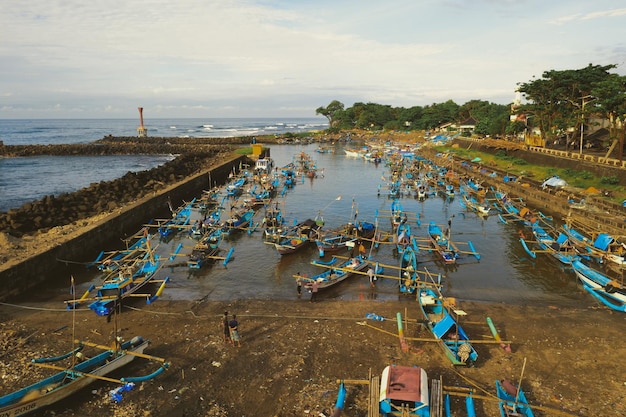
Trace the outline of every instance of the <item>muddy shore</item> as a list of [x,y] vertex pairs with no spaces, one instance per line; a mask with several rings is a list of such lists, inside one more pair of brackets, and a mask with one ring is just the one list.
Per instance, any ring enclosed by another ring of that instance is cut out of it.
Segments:
[[[621,359],[626,352],[623,346],[624,315],[603,308],[579,309],[459,302],[458,306],[468,313],[461,324],[472,339],[492,342],[474,344],[480,356],[474,367],[453,368],[437,344],[427,341],[431,336],[421,323],[421,317],[416,302],[330,301],[309,302],[306,294],[301,301],[237,300],[230,302],[163,302],[126,309],[111,323],[87,310],[73,314],[62,309],[62,300],[55,300],[19,307],[0,305],[0,330],[3,342],[0,372],[0,392],[4,394],[48,372],[26,364],[33,356],[51,356],[69,350],[71,337],[108,345],[117,322],[120,335],[127,340],[138,334],[153,341],[146,353],[167,359],[172,364],[165,373],[125,394],[121,404],[111,403],[108,392],[118,385],[100,381],[39,415],[145,416],[311,416],[330,415],[337,393],[337,379],[367,379],[370,372],[377,375],[389,364],[422,366],[431,379],[442,377],[445,387],[475,389],[476,405],[478,415],[498,417],[494,383],[496,379],[522,380],[522,385],[538,416],[590,416],[626,415],[626,366]],[[346,406],[342,415],[364,417],[367,413],[368,390],[365,385],[349,384]],[[242,346],[238,348],[224,342],[220,319],[225,310],[239,318]],[[156,365],[147,361],[136,361],[116,376],[150,373]],[[492,318],[503,340],[511,342],[512,353],[508,353],[492,340],[485,317]],[[403,351],[397,335],[396,315],[402,313],[409,350]],[[456,415],[465,415],[463,398],[454,396],[451,402]],[[382,322],[365,319],[369,312],[387,318]]]

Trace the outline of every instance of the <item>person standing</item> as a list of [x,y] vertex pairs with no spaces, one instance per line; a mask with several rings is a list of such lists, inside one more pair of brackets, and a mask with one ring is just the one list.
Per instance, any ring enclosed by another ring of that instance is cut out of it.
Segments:
[[374,269],[371,267],[369,267],[367,271],[367,273],[369,277],[370,286],[373,288],[375,287],[375,282],[376,278],[374,273]]
[[318,288],[318,284],[316,280],[314,280],[311,287],[311,297],[310,301],[313,302],[315,302],[317,298]]
[[222,324],[224,336],[224,342],[230,342],[230,332],[228,315],[228,311],[225,311],[224,314],[222,321]]
[[233,346],[241,347],[240,334],[239,336],[238,327],[239,323],[238,322],[235,314],[233,314],[232,318],[229,323],[230,337],[232,341]]

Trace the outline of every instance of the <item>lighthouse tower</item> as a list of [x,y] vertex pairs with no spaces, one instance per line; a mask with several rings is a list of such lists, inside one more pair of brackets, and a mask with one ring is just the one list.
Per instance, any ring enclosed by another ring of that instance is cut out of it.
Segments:
[[140,125],[137,129],[138,135],[138,137],[147,137],[147,130],[144,126],[143,121],[143,109],[142,107],[138,107],[140,118]]

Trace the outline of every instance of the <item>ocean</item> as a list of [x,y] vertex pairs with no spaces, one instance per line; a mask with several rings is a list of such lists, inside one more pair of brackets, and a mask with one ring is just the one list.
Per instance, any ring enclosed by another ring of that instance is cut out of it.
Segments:
[[[0,158],[0,211],[5,212],[29,202],[38,200],[47,195],[56,195],[75,191],[101,181],[106,181],[121,177],[126,173],[152,169],[172,159],[170,155],[130,155],[126,156],[39,156],[23,158]],[[136,119],[26,119],[14,120],[0,119],[0,140],[6,145],[38,145],[81,144],[93,142],[108,136],[136,136],[139,123]],[[299,119],[285,118],[235,118],[229,119],[149,119],[143,121],[149,136],[162,137],[237,137],[241,136],[298,133],[327,128],[326,118],[303,118]]]

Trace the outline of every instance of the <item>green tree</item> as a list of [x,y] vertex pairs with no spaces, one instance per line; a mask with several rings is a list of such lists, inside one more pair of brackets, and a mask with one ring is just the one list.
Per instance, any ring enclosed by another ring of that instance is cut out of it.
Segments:
[[595,111],[598,111],[609,120],[609,124],[610,138],[619,141],[618,152],[618,160],[623,161],[623,155],[626,127],[626,76],[621,76],[616,74],[612,74],[605,79],[596,83],[591,91],[591,95],[597,98],[593,106]]
[[337,100],[333,100],[328,106],[324,107],[321,106],[316,109],[316,115],[319,114],[324,116],[328,119],[329,123],[329,127],[333,128],[335,123],[334,117],[336,113],[344,110],[344,104]]
[[519,90],[530,103],[524,106],[519,110],[530,112],[535,118],[535,122],[540,128],[543,139],[550,139],[564,132],[577,132],[584,121],[584,103],[590,99],[595,84],[604,80],[610,75],[609,70],[615,68],[615,64],[603,66],[590,64],[582,69],[557,71],[553,70],[547,71],[542,74],[542,78],[519,84]]

